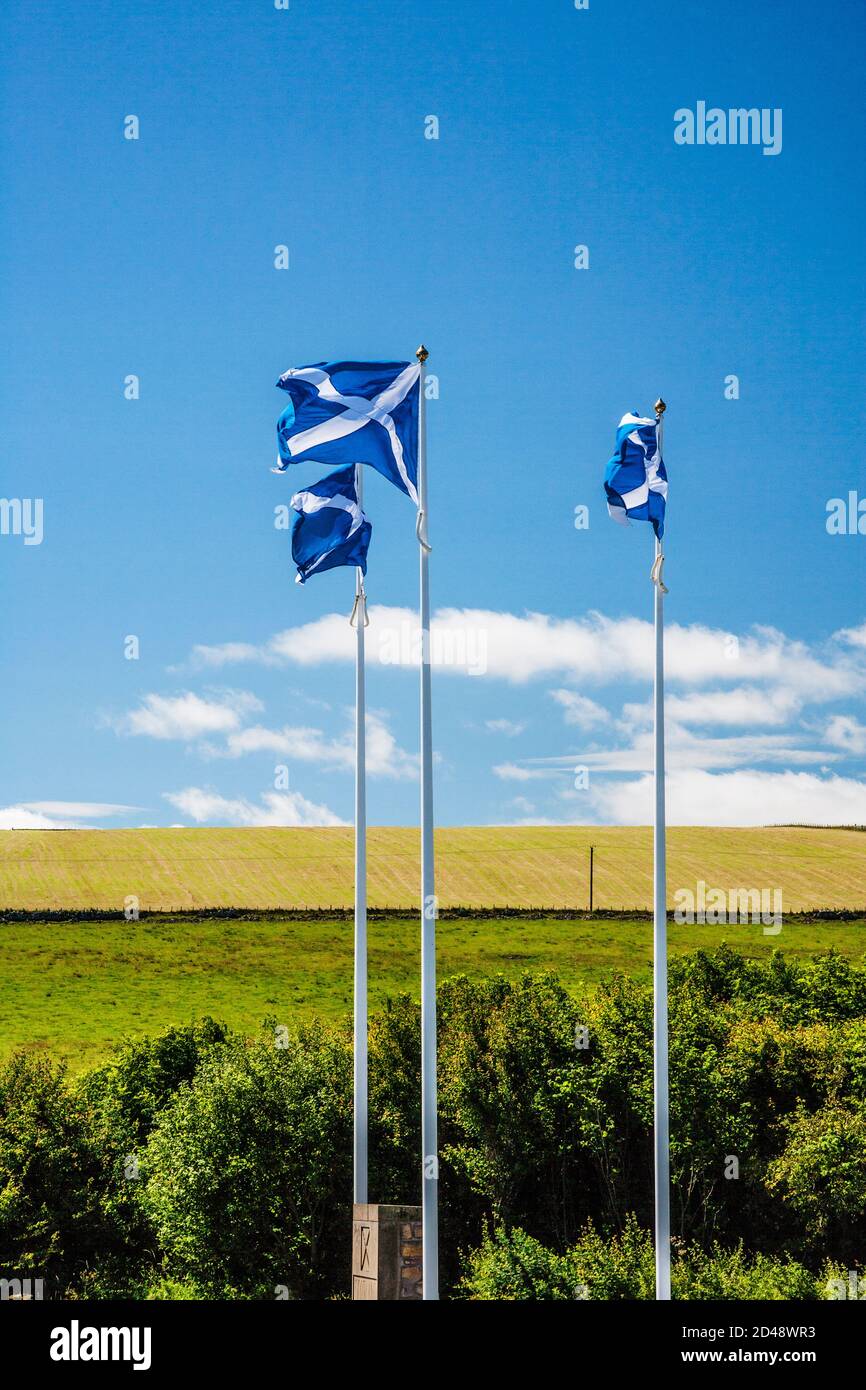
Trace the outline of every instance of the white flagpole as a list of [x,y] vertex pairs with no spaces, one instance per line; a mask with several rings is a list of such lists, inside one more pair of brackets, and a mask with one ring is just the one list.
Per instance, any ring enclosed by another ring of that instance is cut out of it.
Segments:
[[[355,603],[352,619],[356,632],[356,694],[355,727],[356,751],[355,784],[354,870],[355,874],[354,960],[353,1163],[355,1204],[366,1204],[368,1200],[368,1055],[366,799],[365,702],[365,630],[367,619],[363,571],[358,566],[355,579]],[[358,504],[362,508],[363,470],[360,464],[355,466]]]
[[[664,649],[662,559],[662,544],[656,539],[653,573],[655,591],[654,602],[655,649],[654,712],[655,751],[654,756],[655,807],[654,820],[654,953],[653,962],[654,1050],[655,1228],[656,1300],[670,1301],[670,1194],[669,1149],[668,1013],[665,806],[664,685]],[[655,407],[658,424],[658,447],[661,454],[665,403],[659,398]]]
[[436,927],[433,826],[429,559],[424,366],[429,354],[423,345],[415,353],[421,367],[419,385],[418,496],[419,500],[418,533],[420,557],[420,613],[421,635],[420,696],[421,770],[421,923],[422,969],[421,992],[422,1036],[422,1209],[423,1237],[422,1256],[423,1300],[439,1299],[438,1234],[437,1056],[435,931]]

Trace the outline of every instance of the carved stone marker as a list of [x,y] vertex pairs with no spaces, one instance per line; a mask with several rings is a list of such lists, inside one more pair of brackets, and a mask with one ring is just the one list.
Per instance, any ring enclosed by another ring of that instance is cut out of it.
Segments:
[[422,1296],[422,1226],[420,1206],[405,1206],[370,1204],[355,1204],[353,1211],[352,1300],[395,1301],[420,1300]]

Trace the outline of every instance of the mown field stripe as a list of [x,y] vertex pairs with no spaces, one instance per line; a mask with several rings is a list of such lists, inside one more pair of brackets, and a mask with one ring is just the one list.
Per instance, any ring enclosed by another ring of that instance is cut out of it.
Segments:
[[[185,828],[105,831],[0,831],[0,908],[83,910],[93,908],[121,911],[126,898],[134,895],[142,909],[349,907],[352,901],[352,833],[350,829],[261,829]],[[587,906],[589,845],[595,845],[595,906],[613,909],[651,908],[651,831],[645,827],[462,827],[437,830],[437,891],[441,906],[576,908]],[[856,908],[866,906],[866,834],[850,829],[719,829],[672,827],[668,839],[668,882],[671,907],[677,887],[694,887],[700,879],[712,887],[781,889],[785,911]],[[377,828],[369,834],[369,899],[371,907],[398,908],[414,902],[419,888],[418,832],[415,828]]]

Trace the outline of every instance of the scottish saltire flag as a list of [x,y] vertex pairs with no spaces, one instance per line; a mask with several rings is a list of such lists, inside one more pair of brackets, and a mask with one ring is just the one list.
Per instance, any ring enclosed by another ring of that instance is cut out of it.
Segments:
[[613,519],[625,525],[631,519],[651,521],[657,539],[663,536],[666,503],[668,488],[666,471],[659,448],[659,421],[632,413],[624,415],[617,430],[614,456],[608,462],[604,481],[609,513]]
[[278,421],[278,458],[276,471],[283,472],[291,465],[304,461],[341,465],[363,463],[375,468],[409,496],[417,506],[418,431],[420,364],[406,362],[376,363],[330,362],[289,370],[276,382],[292,399]]
[[304,583],[309,576],[339,566],[358,566],[366,575],[366,560],[372,527],[358,504],[355,465],[334,472],[292,497],[291,505],[298,514],[292,533],[292,555],[298,567],[296,582]]

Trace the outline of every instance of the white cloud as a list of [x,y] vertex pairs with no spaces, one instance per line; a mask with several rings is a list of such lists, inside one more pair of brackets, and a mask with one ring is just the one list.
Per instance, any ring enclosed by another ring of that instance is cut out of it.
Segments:
[[834,634],[834,639],[849,646],[866,649],[866,621],[858,627],[840,630]]
[[[653,671],[653,624],[636,618],[610,618],[594,611],[579,619],[563,619],[536,613],[518,615],[494,610],[439,609],[431,625],[434,664],[459,674],[486,675],[516,683],[558,675],[583,684],[651,680]],[[859,649],[866,648],[866,626],[839,635],[823,649],[814,649],[769,627],[758,627],[743,636],[693,623],[687,626],[672,624],[666,630],[666,672],[668,681],[696,687],[711,683],[772,684],[804,699],[825,700],[862,691],[865,671]],[[332,613],[310,623],[282,631],[260,646],[238,643],[195,647],[192,660],[199,665],[219,667],[240,661],[307,666],[354,659],[354,639],[343,615]],[[417,662],[417,616],[412,609],[372,606],[367,648],[370,664],[410,666]]]
[[83,818],[94,819],[111,818],[122,814],[140,811],[140,807],[119,804],[76,801],[46,800],[48,801],[28,801],[21,804],[29,810],[78,820]]
[[495,821],[490,824],[499,827],[513,827],[517,828],[524,827],[552,827],[566,825],[572,823],[567,821],[559,821],[539,815],[534,814],[508,821]]
[[[799,746],[794,735],[768,734],[743,734],[725,737],[698,736],[678,725],[668,725],[666,729],[666,762],[669,770],[680,768],[717,769],[741,767],[747,764],[784,763],[821,765],[837,759],[840,755],[817,749]],[[654,738],[651,728],[635,734],[630,744],[620,748],[574,752],[568,755],[527,760],[533,766],[566,769],[578,763],[600,773],[618,773],[652,771],[654,755]]]
[[573,691],[561,688],[548,691],[549,695],[565,710],[564,717],[566,723],[587,730],[609,722],[611,717],[608,711],[594,701]]
[[824,737],[829,744],[855,756],[866,753],[866,726],[853,717],[842,715],[835,715],[830,719],[826,728]]
[[353,746],[348,739],[328,740],[319,729],[300,726],[287,726],[273,730],[257,724],[229,735],[224,750],[214,749],[208,751],[233,757],[265,752],[305,762],[313,762],[324,768],[335,767],[350,770],[354,761]]
[[32,801],[0,809],[0,829],[67,829],[84,828],[81,822],[103,819],[136,812],[142,808],[110,803],[102,803],[59,801]]
[[74,828],[76,823],[33,812],[22,806],[12,806],[0,808],[0,830],[47,829],[57,829]]
[[[313,763],[322,768],[353,771],[355,763],[355,739],[353,725],[337,738],[328,738],[317,728],[285,726],[278,730],[256,725],[229,734],[224,750],[208,748],[213,755],[236,757],[252,753],[267,752],[292,760]],[[368,711],[366,718],[366,763],[368,775],[413,779],[418,777],[418,757],[400,748],[382,713]]]
[[534,780],[542,780],[551,776],[553,769],[530,768],[514,763],[508,762],[495,765],[492,769],[493,773],[502,780],[508,780],[522,782],[526,782]]
[[794,691],[777,688],[763,689],[741,686],[730,690],[714,690],[666,697],[666,717],[681,724],[745,726],[783,726],[800,711],[802,701]]
[[[355,637],[344,615],[330,614],[306,624],[280,632],[261,645],[237,642],[214,645],[198,644],[192,648],[191,662],[194,667],[219,668],[233,664],[256,663],[268,666],[279,666],[293,663],[302,666],[312,666],[328,661],[353,660],[355,650]],[[408,610],[383,610],[387,612],[408,612]]]
[[[820,776],[810,772],[741,770],[716,774],[700,770],[679,769],[667,778],[667,823],[671,825],[739,826],[800,823],[825,824],[866,824],[866,782],[834,775]],[[618,824],[651,824],[653,812],[653,779],[650,774],[634,780],[619,780],[594,784],[590,795],[595,812],[603,819]]]
[[152,693],[145,696],[138,708],[129,712],[116,723],[117,731],[135,736],[145,736],[161,740],[195,740],[204,736],[225,733],[238,728],[246,714],[263,709],[261,702],[248,691],[224,691],[217,694],[216,698],[204,698],[192,692],[185,692],[178,696],[167,697]]
[[[144,696],[139,707],[129,712],[113,725],[118,732],[158,739],[199,742],[199,752],[208,757],[236,757],[265,752],[331,769],[354,771],[355,758],[354,716],[350,714],[348,727],[337,737],[327,737],[320,728],[288,725],[274,729],[258,724],[242,728],[247,715],[263,710],[262,702],[249,691],[223,690],[203,697],[189,691],[171,698],[152,693]],[[368,711],[366,719],[366,746],[367,772],[372,776],[413,779],[418,777],[418,757],[400,748],[382,712]],[[225,743],[214,742],[213,735],[226,734]]]
[[518,736],[525,731],[527,724],[525,721],[513,721],[506,718],[497,718],[485,720],[485,727],[489,732],[502,734],[508,737],[514,737]]
[[252,662],[268,663],[263,662],[262,650],[253,644],[238,642],[230,642],[216,646],[197,645],[193,648],[191,660],[195,667],[220,667],[225,665]]
[[166,800],[190,819],[200,824],[207,822],[254,827],[275,826],[307,827],[338,826],[346,823],[325,806],[311,802],[297,792],[265,792],[257,804],[243,798],[229,799],[209,789],[190,787],[180,791],[163,794]]
[[[737,634],[699,624],[669,625],[665,636],[668,787],[672,822],[724,824],[794,820],[857,821],[863,784],[832,769],[845,758],[866,753],[866,725],[853,713],[806,719],[808,706],[862,700],[866,684],[866,623],[835,632],[826,642],[805,643],[767,626]],[[492,773],[507,783],[553,783],[551,790],[569,796],[570,772],[578,762],[592,771],[592,792],[580,795],[614,820],[649,820],[649,810],[634,814],[635,798],[646,797],[653,761],[652,712],[649,701],[627,703],[617,715],[589,696],[602,687],[652,686],[654,633],[651,622],[590,612],[575,620],[541,614],[440,608],[433,620],[433,660],[441,672],[481,675],[517,684],[546,679],[567,725],[583,734],[589,751],[570,751],[564,756],[498,763]],[[284,630],[259,646],[243,643],[194,649],[197,664],[218,667],[241,661],[308,667],[354,660],[353,637],[341,614],[329,614],[313,622]],[[257,746],[325,766],[350,768],[353,754],[350,734],[330,739],[317,729],[235,729],[227,730],[226,750],[236,756]],[[367,650],[370,665],[408,667],[418,662],[417,615],[408,607],[372,607]],[[403,768],[385,775],[415,775],[415,759],[397,749],[383,721],[382,766]],[[490,718],[483,723],[489,732],[513,738],[524,729],[526,720]],[[563,746],[581,748],[572,735]]]
[[417,755],[409,753],[401,748],[382,717],[370,711],[366,718],[366,766],[369,774],[389,777],[414,779],[418,777],[419,769],[419,760]]

